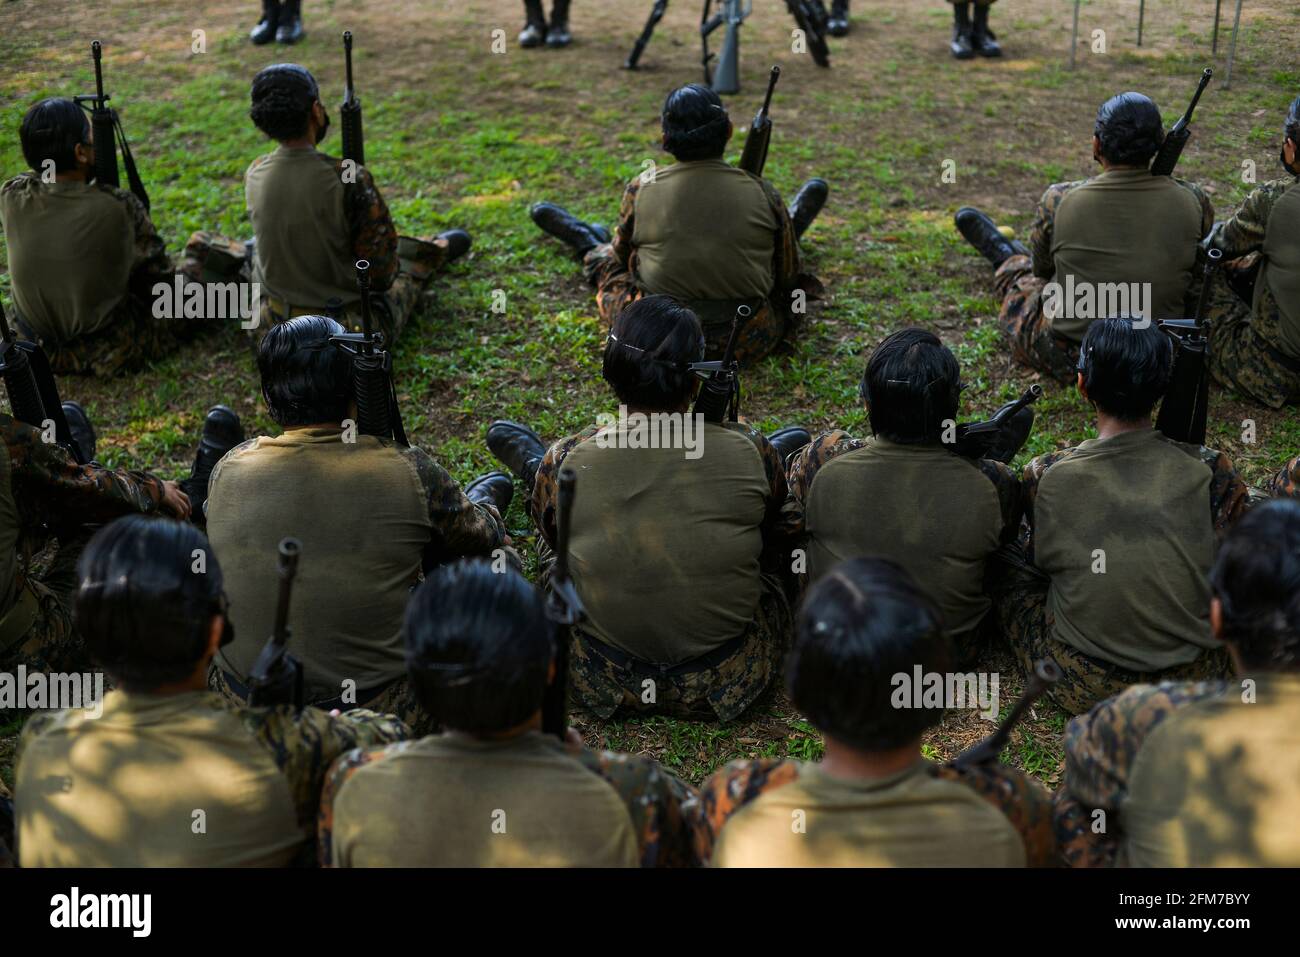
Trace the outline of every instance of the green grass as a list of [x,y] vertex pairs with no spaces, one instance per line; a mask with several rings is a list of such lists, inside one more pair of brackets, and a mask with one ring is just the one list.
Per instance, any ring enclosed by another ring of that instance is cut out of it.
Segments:
[[[244,10],[208,14],[178,0],[143,3],[101,2],[106,77],[152,197],[155,223],[177,257],[193,229],[247,236],[241,175],[249,162],[269,147],[247,120],[247,80],[264,64],[291,56],[315,70],[337,126],[323,146],[336,151],[342,66],[337,33],[346,26],[358,32],[357,76],[365,106],[367,159],[402,232],[421,236],[462,225],[475,236],[474,252],[445,276],[396,349],[397,384],[409,432],[463,482],[493,466],[481,436],[494,417],[521,418],[550,438],[577,431],[610,403],[598,373],[601,333],[590,294],[566,250],[538,234],[526,212],[544,197],[611,224],[622,185],[649,159],[659,162],[657,112],[667,88],[698,77],[692,10],[674,4],[635,75],[615,69],[639,27],[624,5],[589,4],[574,15],[578,41],[570,51],[490,53],[490,28],[518,29],[516,0],[367,5],[365,19],[342,2],[309,6],[307,41],[291,52],[254,49],[242,40]],[[788,20],[779,4],[760,5],[744,29],[741,95],[729,101],[739,130],[756,107],[768,65],[783,64],[768,177],[787,197],[811,174],[832,182],[831,202],[804,242],[807,260],[829,288],[790,356],[767,359],[745,375],[743,412],[764,429],[792,423],[866,431],[856,389],[865,355],[886,333],[911,323],[933,328],[952,346],[964,366],[966,417],[984,416],[1036,379],[1009,361],[986,268],[951,229],[951,212],[970,201],[1025,233],[1044,186],[1092,173],[1088,140],[1097,104],[1119,89],[1142,89],[1157,97],[1169,122],[1181,111],[1209,54],[1209,15],[1197,4],[1150,5],[1146,47],[1133,47],[1137,16],[1112,4],[1086,3],[1080,33],[1107,28],[1111,53],[1102,59],[1080,46],[1078,71],[1067,70],[1068,5],[1052,0],[1018,0],[995,13],[1007,59],[956,65],[947,55],[947,16],[940,4],[864,2],[852,37],[833,43],[834,68],[823,72],[788,51]],[[269,431],[247,346],[234,326],[220,329],[128,381],[63,381],[64,396],[85,403],[99,429],[102,461],[177,476],[185,471],[204,411],[218,401],[235,406],[251,432]],[[1289,0],[1249,3],[1232,88],[1210,87],[1179,174],[1211,186],[1221,215],[1245,198],[1241,163],[1254,160],[1262,180],[1274,175],[1282,109],[1300,91],[1293,50],[1300,14]],[[70,0],[0,6],[0,168],[10,175],[25,168],[14,133],[24,110],[40,96],[87,91],[91,84],[88,24]],[[693,781],[736,756],[819,758],[821,740],[778,693],[740,721],[720,727],[656,718],[582,725],[590,742],[654,754]],[[1228,450],[1251,481],[1259,481],[1300,448],[1300,418],[1246,405],[1230,393],[1214,393],[1210,442]],[[1090,434],[1089,410],[1076,394],[1048,384],[1025,457],[1076,443]],[[1014,739],[1006,759],[1052,783],[1059,777],[1062,715],[1042,705]],[[943,760],[989,730],[988,722],[955,714],[926,739],[925,756]],[[982,667],[1002,670],[1004,702],[1020,687],[1009,656],[994,650]],[[190,29],[207,29],[208,53],[190,54]],[[530,530],[518,502],[507,522],[522,539]],[[1242,444],[1240,421],[1258,422],[1256,443]],[[940,181],[945,158],[956,163],[957,184]],[[505,312],[492,310],[497,290],[505,293]],[[11,773],[0,750],[0,776]]]

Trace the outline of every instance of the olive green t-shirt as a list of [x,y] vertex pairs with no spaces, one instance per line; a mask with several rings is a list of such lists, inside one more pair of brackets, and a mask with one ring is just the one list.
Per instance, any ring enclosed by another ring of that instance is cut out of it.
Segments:
[[836,456],[817,470],[805,501],[809,582],[815,581],[844,559],[868,556],[888,558],[903,566],[939,607],[949,634],[963,637],[976,629],[992,605],[983,588],[986,561],[999,548],[1005,528],[1017,518],[1005,514],[997,489],[978,464],[939,446],[902,445],[874,436],[860,448]]
[[1281,314],[1279,330],[1286,351],[1292,356],[1300,356],[1300,180],[1298,180],[1274,203],[1266,226],[1261,271],[1256,283],[1256,309],[1266,287],[1271,292]]
[[698,435],[700,456],[691,459],[682,448],[625,448],[629,429],[615,423],[571,449],[564,461],[578,476],[570,543],[570,570],[588,616],[583,629],[641,661],[670,665],[696,658],[743,634],[757,611],[761,587],[759,558],[763,547],[761,530],[771,489],[758,448],[743,433],[707,422]]
[[636,867],[640,856],[633,824],[624,800],[610,783],[569,755],[558,740],[535,731],[504,740],[484,740],[457,733],[437,735],[384,749],[374,760],[356,769],[333,796],[330,859],[333,866],[464,867]]
[[75,182],[43,183],[38,176],[25,176],[7,185],[0,197],[0,222],[5,234],[14,301],[19,314],[40,338],[62,344],[98,331],[108,323],[115,307],[126,297],[135,257],[135,229],[130,211],[111,189],[94,184]]
[[1052,636],[1083,653],[1138,672],[1161,670],[1194,661],[1204,649],[1219,646],[1210,634],[1208,577],[1215,541],[1210,495],[1211,470],[1200,460],[1198,448],[1173,442],[1154,430],[1146,429],[1081,443],[1070,455],[1050,465],[1039,479],[1033,518],[1034,563],[1052,578],[1046,604],[1055,622]]
[[988,867],[1024,867],[1027,855],[1020,834],[1007,817],[967,785],[926,773],[927,763],[919,760],[912,768],[883,779],[868,781],[833,778],[817,764],[802,764],[795,780],[767,791],[729,816],[715,841],[711,863],[714,867],[941,867],[958,865]]
[[346,306],[358,301],[351,233],[346,211],[346,189],[334,159],[312,148],[291,149],[282,146],[251,164],[245,176],[246,204],[256,237],[255,276],[264,288],[262,292],[276,297],[293,307],[323,312],[328,299],[339,298]]
[[[1096,310],[1101,310],[1101,300],[1122,301],[1103,294],[1115,284],[1150,284],[1150,320],[1184,318],[1185,302],[1201,237],[1203,211],[1195,195],[1168,176],[1153,176],[1146,170],[1118,170],[1102,173],[1070,191],[1062,198],[1055,214],[1051,252],[1055,266],[1053,281],[1065,286],[1070,276],[1076,289],[1089,286],[1097,297]],[[1079,343],[1093,319],[1111,316],[1096,314],[1051,317],[1052,330]],[[1130,298],[1129,316],[1138,314]]]
[[632,243],[635,249],[634,271],[639,285],[649,293],[670,295],[680,300],[725,300],[766,298],[775,283],[773,267],[779,224],[759,179],[719,159],[683,162],[655,170],[654,180],[640,184],[635,203]]
[[1267,673],[1229,680],[1224,692],[1175,709],[1148,734],[1132,762],[1127,798],[1119,809],[1123,838],[1120,858],[1131,867],[1300,867],[1300,715],[1300,675]]
[[365,434],[345,443],[340,429],[298,429],[273,437],[260,437],[235,448],[219,462],[211,477],[207,510],[207,533],[223,569],[236,640],[219,651],[217,663],[244,681],[273,628],[278,592],[276,571],[279,541],[290,535],[303,543],[290,605],[291,651],[303,662],[307,702],[332,699],[346,691],[345,679],[359,692],[381,686],[405,674],[404,650],[400,635],[402,617],[432,533],[429,504],[414,463],[389,443]]

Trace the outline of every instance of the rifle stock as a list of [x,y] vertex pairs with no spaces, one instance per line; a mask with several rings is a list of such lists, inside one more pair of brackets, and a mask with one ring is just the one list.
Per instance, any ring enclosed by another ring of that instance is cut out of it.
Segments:
[[694,414],[703,416],[706,422],[722,423],[725,419],[730,408],[732,421],[736,420],[738,412],[738,367],[734,357],[736,345],[741,328],[753,313],[752,307],[742,303],[737,309],[719,367],[702,385],[693,410]]
[[555,625],[555,677],[547,689],[543,700],[542,717],[543,731],[564,740],[568,725],[567,690],[571,628],[583,621],[585,610],[571,578],[569,566],[569,550],[573,504],[576,492],[576,471],[567,467],[561,469],[558,482],[555,561],[550,580],[551,591],[547,601],[548,616]]
[[739,167],[755,176],[762,177],[769,149],[772,130],[772,122],[770,118],[770,107],[775,88],[781,73],[779,66],[774,65],[771,69],[769,83],[763,104],[753,120],[742,151]]
[[390,438],[402,445],[409,445],[402,421],[392,378],[391,354],[385,348],[383,333],[373,333],[369,273],[370,263],[366,260],[358,260],[355,265],[362,317],[362,333],[341,333],[331,337],[331,342],[350,356],[352,363],[352,382],[357,411],[357,429],[362,434]]
[[1018,413],[1042,397],[1044,391],[1042,385],[1034,384],[1025,390],[1017,400],[1003,407],[987,420],[970,423],[962,423],[957,426],[955,450],[958,454],[968,458],[984,458],[994,445],[1001,434],[1003,427]]
[[1213,68],[1206,68],[1203,72],[1196,90],[1186,111],[1167,134],[1151,166],[1151,175],[1171,176],[1190,137],[1190,122],[1198,102],[1213,76]]
[[353,80],[352,55],[353,37],[351,31],[345,31],[342,36],[345,55],[345,90],[344,99],[340,109],[343,158],[351,160],[357,165],[365,165],[362,104],[355,92]]
[[301,663],[286,650],[291,634],[288,617],[292,588],[301,551],[301,543],[295,538],[286,538],[279,542],[277,568],[279,583],[277,607],[273,632],[253,666],[248,679],[248,706],[259,707],[289,704],[299,711],[303,708],[303,675]]
[[1036,662],[1022,694],[1010,712],[993,733],[959,755],[953,763],[959,767],[967,767],[996,761],[1009,741],[1011,731],[1035,702],[1061,678],[1060,667],[1049,657]]

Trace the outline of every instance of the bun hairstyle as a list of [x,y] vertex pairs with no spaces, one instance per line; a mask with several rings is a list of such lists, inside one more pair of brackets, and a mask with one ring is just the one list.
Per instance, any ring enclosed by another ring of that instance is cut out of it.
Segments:
[[1136,92],[1125,92],[1112,97],[1101,106],[1097,116],[1094,132],[1101,143],[1100,153],[1110,164],[1122,166],[1147,166],[1163,144],[1165,134],[1159,109],[1149,97]]
[[273,326],[263,338],[258,351],[258,364],[263,395],[272,419],[283,427],[342,422],[347,417],[351,398],[351,359],[330,342],[330,338],[346,331],[338,322],[326,316],[301,316]]
[[691,84],[672,91],[665,100],[661,119],[664,136],[664,148],[679,161],[686,161],[721,158],[730,135],[730,121],[729,116],[718,94],[708,87],[698,84]]
[[901,444],[928,444],[941,441],[945,421],[956,419],[962,387],[959,363],[952,352],[930,331],[914,327],[890,334],[872,353],[860,384],[860,395],[869,405],[868,416],[873,434]]
[[602,376],[624,405],[663,410],[673,410],[690,397],[696,381],[687,365],[704,359],[705,343],[701,325],[693,312],[669,296],[656,295],[642,298],[632,303],[617,317],[606,343],[603,358]]
[[250,96],[250,117],[256,126],[270,138],[281,141],[305,136],[313,103],[319,99],[319,88],[311,72],[296,64],[285,63],[271,65],[258,72],[253,79]]

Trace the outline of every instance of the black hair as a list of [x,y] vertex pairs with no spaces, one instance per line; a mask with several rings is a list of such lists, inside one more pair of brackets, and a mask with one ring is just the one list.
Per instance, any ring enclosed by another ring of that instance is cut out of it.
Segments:
[[693,312],[668,295],[653,295],[637,300],[626,307],[615,320],[604,349],[602,375],[623,404],[651,409],[674,409],[691,396],[696,380],[686,365],[704,359],[705,342],[701,324]]
[[1284,126],[1284,137],[1290,139],[1300,149],[1300,97],[1296,97],[1289,106]]
[[211,618],[225,611],[222,569],[205,535],[191,524],[168,519],[136,515],[119,518],[95,532],[77,562],[78,586],[75,597],[75,624],[92,659],[128,691],[146,691],[190,677],[203,657],[209,641]]
[[404,627],[408,672],[417,701],[431,719],[448,729],[474,734],[500,732],[521,724],[541,708],[555,647],[556,627],[547,616],[543,594],[514,569],[496,572],[489,561],[470,558],[439,568],[416,589],[406,609]]
[[1292,499],[1274,499],[1252,509],[1233,527],[1220,547],[1210,574],[1210,584],[1222,607],[1222,640],[1233,645],[1244,668],[1268,671],[1300,671],[1300,503]]
[[952,352],[931,332],[918,328],[908,328],[888,336],[875,350],[868,361],[860,387],[860,393],[869,406],[868,415],[873,434],[904,444],[932,443],[941,439],[945,420],[955,420],[962,386],[958,362]]
[[896,706],[897,674],[912,680],[918,665],[923,674],[946,674],[951,666],[951,653],[938,610],[900,566],[888,560],[859,558],[838,564],[809,588],[798,611],[795,644],[787,665],[787,689],[794,704],[822,733],[864,751],[886,751],[906,745],[942,719],[943,708]]
[[20,138],[23,155],[32,170],[40,172],[45,160],[53,160],[58,174],[76,169],[75,146],[90,144],[90,123],[85,113],[73,100],[65,98],[47,98],[33,105],[25,114],[20,127]]
[[273,421],[285,427],[342,422],[348,415],[351,396],[351,359],[329,341],[330,337],[346,331],[338,322],[326,316],[301,316],[272,327],[262,340],[258,352],[258,366],[261,377],[262,393]]
[[730,126],[729,116],[718,94],[708,87],[693,83],[672,91],[665,99],[661,119],[665,149],[680,161],[686,161],[721,158],[728,142]]
[[1100,154],[1114,166],[1147,166],[1160,148],[1166,135],[1158,107],[1148,96],[1134,92],[1125,92],[1110,98],[1100,107],[1096,120],[1094,131],[1100,142]]
[[1149,417],[1152,410],[1168,388],[1172,372],[1173,354],[1171,341],[1154,323],[1146,322],[1139,326],[1132,318],[1121,317],[1093,321],[1089,327],[1081,344],[1078,369],[1083,375],[1087,396],[1101,412],[1125,422],[1135,422]]
[[281,141],[298,138],[306,134],[312,106],[319,98],[319,88],[311,72],[296,64],[283,63],[269,66],[258,72],[252,80],[250,117],[256,126],[270,138]]

